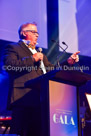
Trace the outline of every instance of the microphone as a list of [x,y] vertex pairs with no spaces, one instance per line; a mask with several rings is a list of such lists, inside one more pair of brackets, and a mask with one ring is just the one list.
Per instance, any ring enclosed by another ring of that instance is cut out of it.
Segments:
[[63,40],[62,44],[66,45],[65,52],[66,50],[68,47],[68,46]]
[[59,42],[56,42],[53,38],[51,41],[57,44],[63,51],[64,52],[66,52],[66,50],[68,47],[68,45],[64,42],[61,43],[67,46],[66,47],[65,49],[59,45]]
[[59,42],[57,42],[53,39],[50,41],[57,43]]
[[[46,74],[46,70],[43,62],[41,59],[40,64],[40,66],[44,74]],[[38,48],[38,50],[41,54],[42,52],[42,48]]]
[[62,44],[66,45],[66,44],[63,40]]
[[42,48],[38,48],[38,51],[41,53],[43,51]]
[[68,46],[63,40],[62,44],[66,45],[68,48]]

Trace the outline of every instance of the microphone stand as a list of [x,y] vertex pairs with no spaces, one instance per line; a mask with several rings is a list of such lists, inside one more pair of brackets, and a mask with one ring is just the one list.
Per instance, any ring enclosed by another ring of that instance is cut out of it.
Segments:
[[[68,45],[64,42],[61,43],[63,44],[67,47],[66,48],[64,49],[60,46],[58,42],[56,42],[53,38],[52,42],[56,43],[56,45],[57,45],[62,49],[64,53],[66,53],[66,49],[68,48]],[[57,57],[57,64],[60,68],[59,58],[61,55],[60,56],[61,52]],[[84,73],[83,72],[83,70],[80,68],[80,72]],[[78,63],[76,64],[80,67],[80,64]]]
[[[58,45],[60,49],[62,49],[63,52],[66,53],[66,49],[68,48],[68,45],[64,42],[61,43],[63,44],[67,47],[65,49],[59,45],[59,42],[57,42],[53,39],[52,38],[52,42],[56,43],[56,45]],[[57,57],[57,64],[59,68],[60,66],[59,59],[61,55],[61,52]]]

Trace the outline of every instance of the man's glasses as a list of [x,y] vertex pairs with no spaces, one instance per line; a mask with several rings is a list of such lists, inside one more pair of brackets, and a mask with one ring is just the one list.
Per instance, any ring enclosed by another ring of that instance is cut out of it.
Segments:
[[32,32],[34,34],[38,34],[39,36],[39,33],[33,30],[24,30],[27,32]]

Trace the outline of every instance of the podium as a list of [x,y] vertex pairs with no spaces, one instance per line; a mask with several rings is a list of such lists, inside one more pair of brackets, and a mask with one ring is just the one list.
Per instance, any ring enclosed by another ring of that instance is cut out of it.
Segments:
[[[73,71],[53,70],[37,78],[31,80],[26,83],[25,86],[38,90],[40,94],[41,113],[41,124],[40,128],[41,134],[40,136],[81,136],[80,128],[79,111],[79,87],[84,84],[89,80],[91,80],[91,75],[86,74],[78,71]],[[36,132],[36,127],[35,130]]]

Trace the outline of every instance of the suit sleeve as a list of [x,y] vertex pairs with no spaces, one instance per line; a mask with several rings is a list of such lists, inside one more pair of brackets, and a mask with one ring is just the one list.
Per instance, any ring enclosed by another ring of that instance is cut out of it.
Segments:
[[[5,49],[4,48],[3,58],[3,62],[6,67],[9,67],[10,66],[16,69],[17,66],[18,68],[21,67],[34,66],[35,64],[34,59],[33,61],[32,55],[30,56],[25,57],[21,58],[19,57],[19,53],[17,51],[16,47],[12,45],[7,45]],[[14,69],[13,70],[14,72]]]
[[46,56],[44,55],[43,61],[46,68],[46,70],[47,72],[55,69],[55,66],[49,62]]
[[68,60],[64,60],[64,61],[60,63],[60,66],[51,64],[48,60],[46,56],[44,54],[44,63],[46,67],[46,70],[49,71],[56,69],[62,68],[60,69],[63,70],[64,70],[64,66],[70,66],[67,61]]

